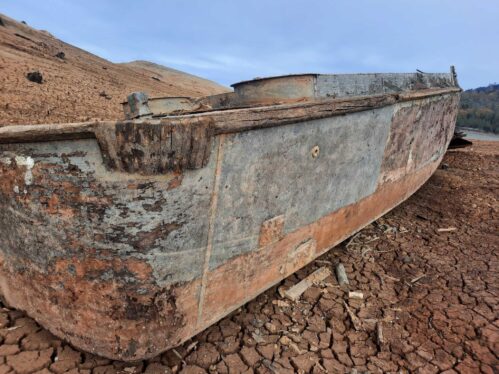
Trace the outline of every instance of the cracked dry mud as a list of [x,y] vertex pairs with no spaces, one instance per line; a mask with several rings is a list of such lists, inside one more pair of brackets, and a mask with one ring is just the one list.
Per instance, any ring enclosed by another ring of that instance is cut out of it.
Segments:
[[[347,241],[181,346],[148,361],[131,364],[110,361],[74,349],[42,328],[21,312],[6,308],[0,309],[0,373],[176,373],[320,373],[365,372],[478,373],[498,373],[499,337],[498,301],[499,239],[498,193],[499,181],[499,144],[491,142],[476,142],[474,148],[447,152],[444,162],[449,167],[441,167],[424,187],[406,202]],[[361,291],[365,299],[350,299],[332,276],[306,291],[297,303],[282,299],[279,292],[293,285],[321,266],[333,267],[339,262],[343,263],[350,280],[350,290]],[[346,310],[344,302],[360,321],[357,332]],[[441,228],[456,228],[441,233]]]

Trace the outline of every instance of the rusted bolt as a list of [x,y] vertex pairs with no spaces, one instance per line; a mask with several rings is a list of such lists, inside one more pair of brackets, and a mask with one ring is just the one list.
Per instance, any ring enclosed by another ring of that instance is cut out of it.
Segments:
[[312,149],[311,154],[313,158],[317,158],[320,152],[320,150],[319,146],[314,146]]

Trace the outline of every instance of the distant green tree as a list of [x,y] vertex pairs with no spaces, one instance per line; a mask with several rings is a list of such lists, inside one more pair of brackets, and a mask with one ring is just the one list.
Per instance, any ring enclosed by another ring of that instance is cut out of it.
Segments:
[[461,98],[460,110],[458,115],[457,122],[457,127],[468,127],[488,132],[499,133],[499,84],[492,84],[486,87],[481,87],[463,92]]

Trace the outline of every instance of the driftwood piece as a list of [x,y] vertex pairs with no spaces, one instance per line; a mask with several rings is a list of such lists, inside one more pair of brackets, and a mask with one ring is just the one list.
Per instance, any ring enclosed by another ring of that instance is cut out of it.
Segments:
[[289,304],[285,301],[281,300],[273,300],[272,302],[273,304],[278,306],[279,307],[283,308],[288,307],[291,305]]
[[350,318],[352,322],[353,326],[356,331],[358,331],[362,330],[362,323],[361,321],[350,308],[347,303],[343,300],[343,303]]
[[348,295],[349,299],[361,299],[361,301],[364,297],[363,293],[359,291],[351,291],[353,292],[349,292]]
[[457,231],[457,228],[455,227],[450,227],[446,228],[439,228],[438,227],[437,232],[450,232]]
[[376,334],[377,344],[380,349],[385,345],[385,338],[383,333],[383,329],[382,322],[380,321],[377,322],[376,330]]
[[411,280],[411,284],[413,284],[417,282],[421,279],[425,277],[426,275],[427,274],[423,274],[421,275],[420,275],[416,277]]
[[343,264],[342,263],[338,263],[335,268],[337,280],[339,285],[348,287],[349,285],[349,281]]
[[330,275],[331,275],[331,271],[325,267],[321,267],[308,276],[304,279],[290,288],[284,292],[285,297],[293,301],[297,301],[304,292],[310,287],[314,284],[324,280]]

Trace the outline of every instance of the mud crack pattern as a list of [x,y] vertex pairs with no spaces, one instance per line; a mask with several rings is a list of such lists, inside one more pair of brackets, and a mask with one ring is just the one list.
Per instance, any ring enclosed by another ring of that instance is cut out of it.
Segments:
[[[499,148],[497,143],[477,142],[473,149],[448,152],[442,166],[423,188],[406,202],[353,237],[186,343],[151,360],[130,364],[115,362],[76,350],[52,335],[21,312],[4,307],[0,312],[0,373],[216,373],[337,373],[352,372],[499,373],[498,269],[499,227],[498,207],[499,169]],[[296,304],[284,299],[279,294],[321,266],[333,267],[339,262],[343,263],[350,281],[350,290],[363,292],[364,299],[348,299],[348,293],[340,288],[333,277],[308,289]],[[345,306],[359,319],[358,331],[354,326]]]

